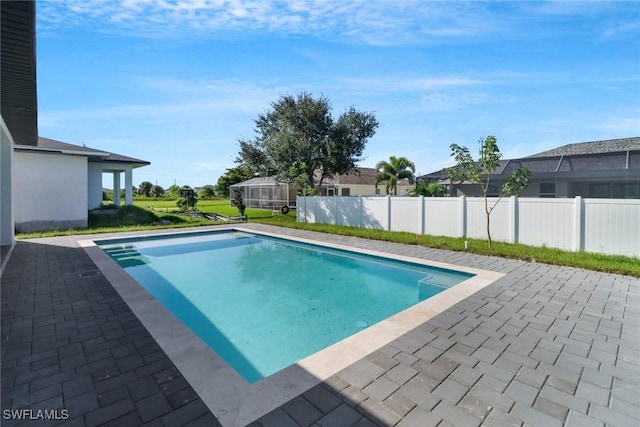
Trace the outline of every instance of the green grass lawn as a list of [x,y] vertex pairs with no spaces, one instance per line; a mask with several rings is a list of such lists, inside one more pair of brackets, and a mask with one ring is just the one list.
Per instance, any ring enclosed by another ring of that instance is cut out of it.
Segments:
[[[237,208],[230,206],[230,203],[228,199],[214,199],[212,200],[198,200],[196,207],[198,211],[206,213],[216,213],[227,216],[236,216],[240,214]],[[175,200],[134,200],[134,205],[139,207],[148,208],[150,205],[154,210],[167,211],[178,211]],[[258,209],[246,209],[245,213],[249,219],[266,218],[272,217],[273,215],[271,210]]]
[[[274,215],[271,210],[247,209],[248,221],[285,227],[413,245],[457,251],[544,263],[640,277],[640,259],[629,257],[565,251],[558,249],[495,242],[489,249],[486,240],[423,235],[403,232],[394,232],[333,225],[297,223],[295,212],[284,215],[278,212]],[[89,216],[89,228],[59,231],[55,230],[45,232],[16,235],[18,239],[92,233],[115,232],[162,228],[186,227],[221,224],[210,220],[190,217],[179,212],[174,201],[160,200],[135,200],[133,206],[126,206],[112,213],[107,206],[103,210],[108,212],[91,212]],[[197,204],[198,211],[229,216],[238,216],[238,210],[230,205],[228,200],[200,200]],[[468,250],[464,246],[465,240],[469,242]]]
[[[396,232],[323,224],[309,224],[296,222],[295,217],[280,215],[266,221],[259,220],[255,221],[292,228],[349,236],[414,245],[485,255],[565,266],[640,277],[640,259],[625,256],[597,254],[584,252],[573,252],[552,248],[495,242],[490,249],[486,240],[425,235],[418,235],[406,232]],[[468,250],[464,245],[464,241],[468,241]]]

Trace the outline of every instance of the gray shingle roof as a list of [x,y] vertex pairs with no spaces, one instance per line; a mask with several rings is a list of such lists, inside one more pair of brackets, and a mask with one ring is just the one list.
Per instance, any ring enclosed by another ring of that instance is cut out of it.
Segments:
[[35,147],[23,145],[16,145],[16,149],[21,150],[39,150],[53,152],[72,152],[75,154],[84,155],[88,157],[90,161],[121,163],[126,163],[131,164],[135,167],[145,166],[150,164],[150,162],[106,151],[84,146],[80,146],[42,137],[38,137],[37,145]]
[[[533,174],[560,173],[564,172],[595,171],[633,169],[640,169],[640,137],[607,140],[570,144],[519,159],[500,160],[500,165],[492,175],[509,175],[512,171],[521,167],[526,167]],[[426,180],[442,180],[449,179],[444,169],[419,177]]]
[[72,151],[80,153],[86,153],[86,155],[101,155],[108,154],[108,152],[91,148],[90,147],[80,146],[59,141],[47,138],[38,137],[37,146],[38,148],[55,151]]
[[597,154],[618,152],[635,151],[640,150],[640,137],[632,137],[630,138],[614,139],[570,144],[528,156],[528,158],[549,157],[567,155],[574,155]]

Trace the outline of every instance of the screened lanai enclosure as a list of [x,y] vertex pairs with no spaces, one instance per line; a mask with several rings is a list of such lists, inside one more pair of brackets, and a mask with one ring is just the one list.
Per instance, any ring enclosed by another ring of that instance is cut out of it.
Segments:
[[[240,189],[245,204],[247,208],[269,209],[280,209],[284,206],[291,207],[296,207],[296,198],[298,193],[298,189],[285,183],[280,183],[271,177],[258,177],[239,183],[230,186],[230,201],[233,206],[234,200],[235,189]],[[322,186],[319,195],[333,194],[335,184],[328,183]]]
[[282,183],[278,183],[272,178],[258,177],[230,186],[230,197],[231,203],[233,206],[235,190],[240,188],[246,208],[271,209],[279,209],[283,206],[294,207],[296,202],[297,190],[287,184]]

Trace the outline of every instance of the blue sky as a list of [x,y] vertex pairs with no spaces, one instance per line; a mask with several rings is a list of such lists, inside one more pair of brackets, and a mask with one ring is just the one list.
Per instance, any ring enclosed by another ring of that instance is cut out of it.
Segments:
[[254,119],[282,95],[305,91],[330,99],[335,117],[349,107],[375,112],[381,126],[366,147],[363,166],[371,167],[392,155],[409,157],[423,174],[451,165],[449,144],[466,145],[475,152],[479,137],[495,135],[505,158],[524,156],[569,143],[640,135],[640,2],[529,2],[355,1],[95,0],[75,1],[37,1],[37,74],[40,136],[146,159],[152,164],[134,171],[134,186],[145,180],[162,186],[215,184],[219,176],[235,164],[239,138],[253,138]]

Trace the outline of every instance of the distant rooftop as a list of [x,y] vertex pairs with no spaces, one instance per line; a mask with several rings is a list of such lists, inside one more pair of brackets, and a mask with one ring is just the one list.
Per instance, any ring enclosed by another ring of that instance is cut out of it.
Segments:
[[[570,144],[518,159],[501,159],[498,166],[492,175],[507,175],[519,167],[525,167],[530,170],[532,174],[542,174],[587,171],[620,170],[628,169],[635,170],[640,169],[640,136],[628,138],[605,140]],[[448,179],[447,172],[443,169],[419,177],[428,181],[438,181]]]
[[600,154],[607,153],[633,151],[640,150],[640,137],[625,138],[587,142],[570,144],[566,145],[529,156],[526,158],[550,157],[568,155]]

